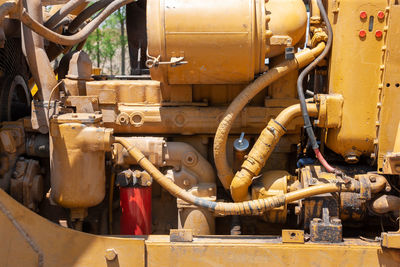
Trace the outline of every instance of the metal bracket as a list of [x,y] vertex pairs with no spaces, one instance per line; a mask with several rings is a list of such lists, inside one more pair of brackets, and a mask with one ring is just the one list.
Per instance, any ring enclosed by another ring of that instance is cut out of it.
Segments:
[[394,232],[382,233],[381,240],[382,240],[381,243],[382,247],[388,248],[399,249],[400,249],[400,231],[398,232]]
[[170,242],[192,242],[193,240],[193,234],[192,229],[170,229]]
[[297,243],[304,244],[305,242],[304,230],[282,230],[282,243]]

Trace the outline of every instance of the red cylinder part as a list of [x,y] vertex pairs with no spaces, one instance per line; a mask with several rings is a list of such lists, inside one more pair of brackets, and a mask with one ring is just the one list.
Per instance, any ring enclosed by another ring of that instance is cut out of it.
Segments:
[[122,210],[120,221],[120,231],[122,235],[150,235],[151,233],[152,219],[151,214],[152,196],[152,192],[151,187],[136,187],[128,188],[120,187],[120,206]]

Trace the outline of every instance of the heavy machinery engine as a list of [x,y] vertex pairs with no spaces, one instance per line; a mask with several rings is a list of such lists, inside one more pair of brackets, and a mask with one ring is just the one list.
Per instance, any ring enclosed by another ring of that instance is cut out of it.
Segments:
[[[65,235],[88,233],[103,236],[120,235],[122,239],[107,237],[102,242],[132,242],[146,235],[147,260],[155,266],[158,260],[151,248],[158,236],[169,235],[169,244],[184,242],[208,242],[212,236],[227,236],[229,246],[239,246],[246,242],[258,242],[260,236],[276,236],[270,244],[293,245],[292,249],[303,251],[302,245],[333,255],[341,255],[344,246],[353,248],[362,266],[384,261],[388,267],[400,264],[400,224],[400,92],[399,51],[400,6],[397,0],[223,0],[124,0],[72,1],[9,0],[0,2],[0,105],[0,189],[0,207],[5,221],[10,221],[22,235],[43,248],[42,261],[50,266],[52,260],[60,260],[60,266],[74,265],[46,246],[44,239],[35,234],[42,226],[29,225],[21,216],[49,221],[74,230]],[[126,22],[131,58],[132,75],[120,77],[95,74],[91,59],[83,49],[86,39],[111,13],[127,4]],[[106,249],[105,262],[133,265],[119,244]],[[295,263],[283,252],[277,251],[284,264]],[[58,228],[61,243],[73,237],[64,237],[65,228]],[[236,260],[228,258],[220,264],[233,264]],[[172,251],[167,265],[175,265]],[[86,264],[84,256],[74,264]],[[96,267],[103,261],[89,260]],[[58,57],[63,57],[57,65],[51,63]],[[341,259],[336,258],[333,263],[340,265]],[[248,258],[257,252],[247,251]],[[94,247],[87,257],[96,253]],[[13,203],[9,195],[21,204]]]

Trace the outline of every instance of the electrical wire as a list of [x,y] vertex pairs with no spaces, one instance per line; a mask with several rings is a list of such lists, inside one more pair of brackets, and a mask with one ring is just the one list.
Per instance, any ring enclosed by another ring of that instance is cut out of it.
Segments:
[[305,97],[304,92],[303,84],[305,77],[307,77],[311,70],[313,70],[328,54],[332,46],[333,40],[333,30],[325,9],[321,0],[317,0],[318,6],[324,21],[327,27],[328,33],[328,40],[325,48],[323,52],[310,64],[302,71],[298,78],[297,83],[298,94],[300,101],[304,123],[304,127],[309,138],[312,147],[318,159],[328,172],[337,172],[337,170],[331,166],[329,164],[325,159],[321,153],[317,141],[308,111]]

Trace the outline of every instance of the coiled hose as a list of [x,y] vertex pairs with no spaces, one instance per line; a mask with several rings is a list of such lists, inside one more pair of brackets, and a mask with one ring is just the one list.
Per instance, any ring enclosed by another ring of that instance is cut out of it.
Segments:
[[258,215],[275,208],[280,207],[288,203],[316,195],[327,193],[340,192],[360,192],[360,183],[355,180],[348,184],[330,183],[315,186],[299,190],[282,195],[267,198],[244,202],[236,203],[212,202],[195,196],[176,185],[173,181],[169,179],[160,172],[144,155],[144,154],[122,137],[115,137],[114,142],[122,145],[127,151],[138,163],[138,164],[152,176],[154,180],[175,197],[183,200],[192,205],[195,205],[210,210],[210,211],[219,215]]

